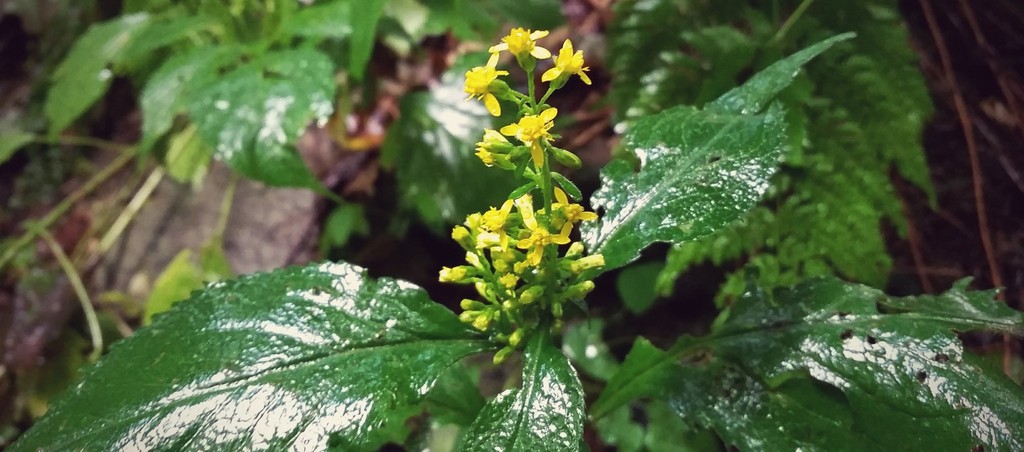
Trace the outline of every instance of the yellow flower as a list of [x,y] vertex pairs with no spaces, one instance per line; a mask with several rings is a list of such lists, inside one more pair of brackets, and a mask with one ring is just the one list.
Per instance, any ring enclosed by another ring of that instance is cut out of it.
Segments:
[[485,129],[485,133],[482,141],[476,143],[476,154],[486,166],[490,167],[495,164],[494,156],[494,152],[499,150],[499,148],[511,148],[511,143],[497,131],[490,129]]
[[565,234],[552,234],[543,226],[539,224],[533,212],[532,199],[531,195],[526,195],[517,199],[515,203],[523,219],[523,221],[529,230],[529,235],[525,238],[520,239],[516,245],[519,249],[529,250],[525,261],[530,265],[535,266],[539,264],[543,256],[545,246],[552,244],[556,244],[560,245],[569,243],[571,239]]
[[582,81],[588,85],[592,83],[585,72],[590,68],[583,67],[584,63],[582,50],[575,51],[574,54],[572,43],[567,39],[560,50],[558,55],[555,59],[555,65],[542,75],[542,81],[547,82],[557,79],[564,75],[568,76],[574,74],[578,75]]
[[488,65],[473,68],[465,73],[465,79],[466,77],[464,90],[468,95],[467,100],[474,98],[481,99],[489,113],[495,116],[500,116],[500,105],[497,99],[490,90],[491,84],[501,75],[508,75],[507,71],[496,70],[494,66],[489,61]]
[[539,169],[543,164],[543,149],[540,143],[540,139],[550,139],[552,135],[548,132],[553,126],[553,120],[557,114],[557,108],[549,108],[536,115],[529,115],[524,117],[517,123],[508,125],[500,129],[501,134],[508,136],[514,136],[525,144],[531,147],[531,155],[534,163]]
[[542,47],[536,46],[536,40],[540,39],[549,34],[549,32],[544,30],[530,31],[532,30],[517,27],[512,29],[509,34],[501,39],[502,43],[489,48],[489,52],[493,54],[489,62],[494,61],[496,64],[497,55],[500,51],[507,50],[518,59],[525,58],[528,54],[538,59],[546,59],[551,57],[551,53]]
[[506,274],[498,278],[498,280],[505,288],[509,289],[513,289],[516,285],[518,283],[519,277],[514,274]]
[[[509,239],[505,229],[505,225],[514,203],[512,200],[506,200],[503,204],[500,209],[492,207],[482,215],[481,222],[481,229],[493,234],[497,235],[497,243],[503,251],[508,248]],[[480,242],[476,245],[480,248]]]
[[557,202],[553,204],[552,211],[561,211],[565,221],[561,228],[560,234],[567,236],[575,223],[582,221],[592,221],[598,219],[597,213],[586,211],[583,206],[573,203],[569,201],[566,194],[560,188],[554,188],[555,196]]

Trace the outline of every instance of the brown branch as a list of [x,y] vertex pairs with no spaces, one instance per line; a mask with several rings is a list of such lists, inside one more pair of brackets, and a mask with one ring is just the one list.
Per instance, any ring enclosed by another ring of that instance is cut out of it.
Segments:
[[985,60],[995,78],[1015,120],[1014,125],[1024,137],[1024,116],[1011,88],[1005,73],[998,66],[992,57],[995,53],[994,49],[989,45],[982,32],[973,10],[967,1],[963,0],[959,0],[960,5],[978,45],[984,53]]
[[[974,197],[979,231],[993,285],[997,288],[1003,287],[1000,268],[996,260],[989,229],[987,213],[984,198],[982,175],[974,134],[974,129],[969,118],[966,104],[952,67],[951,59],[936,20],[929,0],[919,0],[926,21],[936,45],[947,82],[952,90],[957,114],[965,136],[970,163]],[[1004,371],[1009,372],[1012,359],[1012,351],[1010,335],[1004,335]],[[996,298],[1005,299],[1001,292]]]

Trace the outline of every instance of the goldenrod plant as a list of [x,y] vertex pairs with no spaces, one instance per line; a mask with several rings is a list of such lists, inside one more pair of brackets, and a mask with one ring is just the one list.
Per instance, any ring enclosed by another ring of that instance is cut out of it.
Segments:
[[[598,276],[626,266],[654,242],[681,244],[705,237],[742,218],[764,195],[790,140],[785,111],[776,98],[813,58],[852,35],[838,35],[788,56],[703,106],[675,105],[631,121],[621,140],[625,156],[601,169],[601,187],[588,199],[555,167],[580,165],[572,150],[559,148],[558,111],[547,99],[574,77],[589,84],[585,56],[567,39],[555,56],[538,42],[548,32],[515,28],[465,75],[464,92],[493,115],[514,110],[517,117],[497,128],[476,130],[479,172],[510,173],[522,183],[495,206],[469,215],[451,230],[452,239],[465,251],[465,264],[441,268],[440,281],[474,286],[476,296],[462,301],[459,315],[431,300],[426,291],[404,280],[369,277],[365,269],[343,262],[325,262],[239,277],[210,284],[112,347],[10,450],[375,450],[388,443],[419,451],[433,447],[435,435],[454,434],[454,449],[470,451],[583,451],[599,439],[583,433],[588,422],[605,442],[623,450],[720,450],[873,450],[1021,450],[1024,446],[1024,399],[1018,386],[965,349],[956,333],[977,330],[1019,335],[1024,333],[1024,315],[994,301],[992,292],[969,292],[964,281],[940,296],[894,298],[872,288],[828,278],[810,280],[789,288],[768,290],[752,285],[699,337],[686,335],[656,344],[637,336],[630,352],[614,357],[601,337],[602,318],[587,319],[586,303]],[[466,367],[494,363],[517,377],[485,400]],[[510,79],[512,65],[526,73],[525,93]],[[655,415],[638,428],[633,412]]]

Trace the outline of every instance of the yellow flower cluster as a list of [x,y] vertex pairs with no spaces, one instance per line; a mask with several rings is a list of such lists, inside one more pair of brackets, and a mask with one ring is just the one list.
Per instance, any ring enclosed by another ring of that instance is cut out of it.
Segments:
[[[585,71],[582,51],[575,51],[567,39],[556,57],[536,43],[549,32],[515,28],[496,45],[490,48],[491,56],[486,65],[474,68],[466,73],[465,91],[471,99],[480,99],[492,116],[501,114],[499,99],[514,102],[518,107],[519,119],[497,130],[486,129],[475,153],[486,166],[512,171],[528,181],[499,207],[492,207],[485,212],[472,214],[452,230],[452,237],[466,252],[466,265],[441,268],[439,281],[473,285],[481,299],[463,299],[460,319],[508,344],[494,356],[495,362],[501,362],[540,326],[553,327],[559,323],[566,303],[579,301],[595,287],[591,279],[605,261],[600,254],[585,256],[583,244],[570,239],[575,225],[583,221],[594,221],[599,217],[571,199],[569,193],[578,199],[579,191],[571,182],[551,170],[550,158],[570,167],[580,166],[578,157],[551,144],[556,137],[551,133],[558,110],[544,103],[550,94],[563,86],[569,77],[576,74],[587,84],[592,83]],[[499,54],[507,50],[528,74],[528,93],[518,93],[498,78],[509,73],[498,69]],[[533,75],[536,59],[554,59],[552,67],[544,72],[541,79],[549,84],[547,93],[538,101],[534,96]]]

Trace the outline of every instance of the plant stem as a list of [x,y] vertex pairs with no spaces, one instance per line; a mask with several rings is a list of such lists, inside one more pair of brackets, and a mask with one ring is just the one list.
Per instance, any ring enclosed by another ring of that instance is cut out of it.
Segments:
[[[66,213],[69,208],[95,189],[123,167],[134,158],[133,147],[126,147],[125,151],[100,172],[95,175],[83,185],[52,209],[49,213],[36,223],[40,230],[45,229]],[[7,263],[12,259],[17,251],[28,244],[39,234],[35,229],[29,228],[0,255],[0,269],[4,268]]]
[[157,167],[138,190],[135,195],[112,225],[106,234],[102,238],[100,242],[99,249],[101,253],[105,252],[110,249],[155,190],[165,174],[165,170],[161,167]]
[[770,41],[772,43],[777,43],[781,41],[796,22],[814,2],[814,0],[803,0],[797,7],[791,15],[790,15]]
[[218,240],[223,237],[224,233],[226,230],[235,193],[239,177],[237,173],[232,172],[230,180],[220,207],[219,218],[214,234],[214,235]]
[[545,103],[548,98],[555,90],[553,85],[549,83],[548,89],[539,102],[538,105],[541,105]]
[[30,224],[29,229],[34,231],[45,241],[65,273],[79,301],[86,319],[91,339],[92,350],[89,356],[90,361],[95,362],[103,352],[103,340],[95,310],[79,275],[73,264],[53,237],[39,224]]

